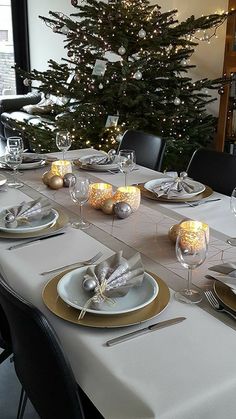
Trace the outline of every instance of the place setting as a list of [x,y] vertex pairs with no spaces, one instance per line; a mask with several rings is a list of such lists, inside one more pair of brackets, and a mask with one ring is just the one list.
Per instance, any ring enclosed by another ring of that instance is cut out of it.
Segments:
[[146,321],[158,315],[167,307],[170,297],[169,289],[163,280],[160,279],[155,273],[145,272],[139,252],[130,258],[125,260],[121,251],[101,262],[87,266],[82,265],[78,268],[65,270],[49,280],[44,289],[42,294],[44,303],[54,314],[70,322],[83,326],[102,328],[114,328],[135,325]]
[[137,185],[140,189],[143,197],[161,202],[170,203],[183,203],[190,206],[197,206],[201,201],[205,203],[207,198],[213,194],[213,190],[209,187],[199,182],[193,180],[189,178],[186,172],[182,172],[179,174],[176,172],[166,172],[164,177],[156,179]]
[[56,234],[68,224],[68,217],[60,210],[54,209],[46,198],[41,198],[27,202],[23,201],[19,205],[10,207],[5,209],[0,212],[0,238],[13,239],[19,239],[36,238]]
[[228,262],[217,265],[215,265],[209,268],[210,274],[205,275],[207,279],[211,279],[214,281],[212,287],[214,291],[206,291],[205,295],[209,302],[216,311],[220,311],[225,312],[232,316],[236,320],[236,262]]

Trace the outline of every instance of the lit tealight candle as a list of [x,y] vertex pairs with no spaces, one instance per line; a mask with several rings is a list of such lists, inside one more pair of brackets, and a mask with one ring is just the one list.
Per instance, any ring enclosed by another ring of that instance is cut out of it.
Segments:
[[140,204],[140,189],[136,187],[132,186],[125,186],[123,187],[119,187],[116,192],[113,198],[117,202],[125,202],[129,204],[130,205],[133,212],[137,210],[139,208]]
[[191,220],[187,220],[189,221],[184,221],[180,223],[181,235],[182,233],[181,239],[181,243],[184,247],[185,244],[189,246],[190,245],[192,246],[193,250],[198,250],[203,245],[202,241],[203,237],[201,236],[201,232],[205,232],[206,242],[208,245],[209,241],[209,226],[205,223],[199,221]]
[[58,161],[52,162],[51,169],[51,174],[59,176],[64,177],[64,175],[68,173],[72,173],[72,166],[70,161],[64,160],[56,160]]
[[113,194],[112,185],[104,183],[95,183],[90,185],[89,198],[89,203],[93,208],[100,209],[105,200],[112,197]]

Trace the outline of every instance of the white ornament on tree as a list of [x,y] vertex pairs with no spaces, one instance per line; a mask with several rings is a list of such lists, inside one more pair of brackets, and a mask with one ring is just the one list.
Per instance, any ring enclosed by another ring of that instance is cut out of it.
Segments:
[[125,47],[121,46],[118,50],[118,52],[120,55],[124,55],[126,51]]
[[145,38],[146,34],[146,32],[143,28],[138,32],[138,36],[141,38]]
[[180,105],[181,101],[177,96],[174,100],[174,104],[177,106]]
[[141,80],[142,78],[142,74],[139,70],[135,72],[134,77],[136,80]]
[[104,87],[102,83],[100,83],[98,87],[100,88],[98,89],[103,89],[103,87]]

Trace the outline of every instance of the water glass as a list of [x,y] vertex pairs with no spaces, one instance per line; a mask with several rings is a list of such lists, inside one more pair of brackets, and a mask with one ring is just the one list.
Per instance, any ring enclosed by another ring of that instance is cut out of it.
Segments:
[[7,151],[11,150],[12,149],[16,149],[22,152],[23,152],[24,148],[24,144],[22,138],[18,136],[7,137]]
[[63,157],[62,159],[65,160],[65,152],[70,148],[72,143],[72,139],[70,133],[67,131],[60,131],[56,133],[56,144],[58,148],[58,149],[62,151]]
[[74,228],[85,229],[89,227],[90,223],[82,217],[82,208],[84,204],[88,201],[89,197],[89,182],[88,178],[78,177],[75,184],[70,183],[69,189],[70,195],[74,203],[78,203],[80,212],[79,213],[79,217],[78,221],[74,222],[70,223]]

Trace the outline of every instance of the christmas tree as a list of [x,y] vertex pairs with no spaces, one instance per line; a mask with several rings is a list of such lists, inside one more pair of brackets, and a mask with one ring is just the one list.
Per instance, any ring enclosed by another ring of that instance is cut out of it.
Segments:
[[[61,103],[50,104],[50,118],[55,126],[55,130],[68,130],[72,135],[74,148],[94,147],[98,149],[108,150],[116,147],[123,133],[128,129],[137,129],[158,135],[166,139],[167,145],[164,167],[185,168],[192,152],[201,145],[206,145],[212,138],[215,128],[215,118],[206,112],[206,105],[213,100],[208,89],[219,89],[222,85],[222,79],[210,80],[206,78],[193,82],[188,75],[189,69],[193,67],[189,60],[200,40],[208,42],[210,38],[215,35],[217,27],[223,23],[227,15],[214,14],[197,18],[193,16],[180,23],[176,19],[177,10],[162,12],[158,5],[150,5],[148,1],[142,0],[99,1],[89,0],[79,5],[77,0],[70,0],[76,11],[69,16],[58,12],[49,12],[50,18],[40,17],[52,30],[63,36],[68,56],[60,63],[50,60],[48,70],[43,72],[34,70],[29,74],[20,71],[25,84],[34,85],[34,80],[40,83],[38,89],[47,98],[51,95],[61,99]],[[48,123],[43,121],[37,126],[18,124],[17,129],[23,129],[33,148],[39,151],[55,151],[55,134]],[[199,30],[203,33],[200,39]]]

